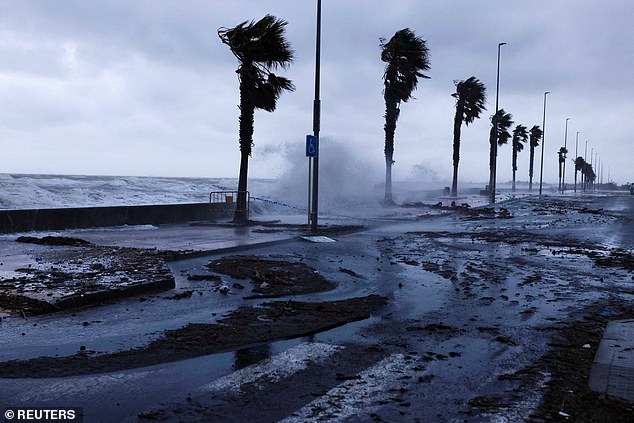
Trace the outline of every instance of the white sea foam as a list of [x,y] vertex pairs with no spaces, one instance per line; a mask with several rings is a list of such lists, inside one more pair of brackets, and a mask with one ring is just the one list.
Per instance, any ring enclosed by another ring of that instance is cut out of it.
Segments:
[[[22,209],[78,207],[157,204],[195,203],[208,201],[210,191],[236,190],[238,180],[229,178],[188,178],[142,177],[93,176],[40,175],[0,174],[0,209]],[[270,181],[257,179],[249,182],[251,188],[266,194],[266,188],[270,185]]]

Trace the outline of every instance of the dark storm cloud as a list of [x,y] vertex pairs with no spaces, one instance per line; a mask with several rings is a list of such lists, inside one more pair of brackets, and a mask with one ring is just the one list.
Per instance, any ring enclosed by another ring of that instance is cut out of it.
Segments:
[[[72,171],[73,164],[61,156],[71,139],[75,155],[95,162],[95,173],[150,173],[152,159],[172,163],[160,170],[166,174],[231,175],[237,172],[237,61],[217,38],[216,29],[272,14],[288,20],[287,34],[296,52],[296,61],[284,74],[295,81],[297,92],[283,95],[274,114],[256,112],[254,176],[266,176],[273,170],[257,160],[258,148],[269,157],[280,143],[300,143],[311,127],[314,61],[315,2],[282,0],[182,1],[6,1],[0,3],[0,95],[8,108],[0,114],[0,147],[15,151],[15,157],[31,157],[27,162],[3,156],[0,171]],[[497,42],[508,42],[502,49],[500,103],[520,124],[541,124],[543,92],[550,91],[546,137],[546,179],[556,179],[556,150],[563,141],[564,119],[570,117],[569,142],[579,130],[613,167],[613,177],[627,179],[625,158],[631,148],[632,125],[629,118],[634,112],[629,74],[634,56],[630,18],[634,12],[634,4],[627,0],[604,2],[577,1],[397,0],[388,3],[368,0],[323,1],[322,83],[323,133],[354,147],[369,161],[381,166],[383,145],[382,63],[379,58],[379,37],[391,37],[395,31],[408,26],[427,41],[431,54],[430,80],[421,81],[414,100],[404,104],[396,135],[396,177],[406,178],[417,163],[434,163],[432,171],[448,178],[451,165],[451,123],[453,115],[453,82],[474,75],[487,84],[489,99],[484,117],[465,130],[460,175],[469,180],[486,180],[488,119],[494,107]],[[50,153],[57,154],[60,168],[51,168]],[[501,178],[510,177],[510,164],[501,168]],[[504,164],[509,153],[503,147],[500,159]],[[157,155],[169,151],[171,162]],[[520,175],[527,169],[521,156]],[[137,160],[120,160],[133,155]]]

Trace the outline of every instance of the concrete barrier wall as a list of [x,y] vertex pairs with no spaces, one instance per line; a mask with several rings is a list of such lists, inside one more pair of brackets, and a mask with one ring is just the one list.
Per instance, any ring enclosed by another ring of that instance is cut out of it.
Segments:
[[231,217],[235,206],[234,204],[226,204],[193,203],[187,204],[152,205],[72,208],[14,210],[0,210],[0,233],[7,233],[84,228],[148,224],[155,225],[196,221],[226,219]]

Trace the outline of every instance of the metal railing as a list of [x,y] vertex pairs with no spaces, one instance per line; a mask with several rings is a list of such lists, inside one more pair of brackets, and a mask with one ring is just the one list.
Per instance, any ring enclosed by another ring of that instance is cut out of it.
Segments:
[[210,206],[213,204],[233,204],[238,205],[238,198],[241,194],[246,196],[246,210],[235,210],[238,212],[242,211],[246,213],[247,218],[249,214],[250,202],[250,195],[249,191],[212,191],[209,195],[209,202]]

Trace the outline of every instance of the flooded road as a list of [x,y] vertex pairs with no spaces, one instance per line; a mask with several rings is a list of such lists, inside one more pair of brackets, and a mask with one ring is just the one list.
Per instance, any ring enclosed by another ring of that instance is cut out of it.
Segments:
[[[612,193],[583,196],[557,196],[531,197],[498,203],[495,210],[460,210],[377,225],[366,231],[333,237],[337,243],[292,242],[249,250],[249,254],[265,259],[301,261],[337,286],[330,291],[283,297],[279,300],[319,302],[378,294],[388,298],[388,303],[366,319],[304,337],[246,346],[238,350],[134,369],[54,378],[30,377],[0,378],[0,404],[7,406],[83,406],[87,421],[322,421],[527,421],[531,416],[549,420],[552,410],[542,404],[561,386],[550,357],[561,345],[568,323],[582,320],[634,316],[634,262],[634,196]],[[211,323],[242,305],[259,306],[265,299],[243,300],[252,290],[221,292],[220,286],[245,282],[225,276],[217,283],[191,280],[188,276],[204,273],[213,257],[200,257],[169,263],[177,283],[174,292],[135,298],[69,313],[3,321],[0,361],[73,354],[83,345],[95,355],[145,346],[168,329],[180,328],[190,322]],[[582,343],[568,346],[593,357],[597,344]],[[575,405],[564,403],[557,410],[575,417]],[[582,387],[568,386],[569,395],[583,397]],[[176,300],[166,298],[189,290],[193,293]]]

